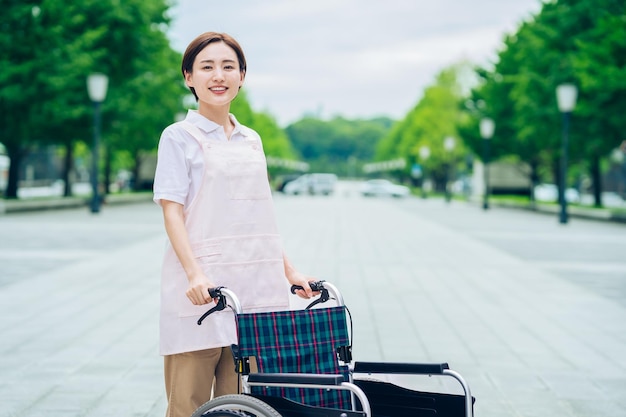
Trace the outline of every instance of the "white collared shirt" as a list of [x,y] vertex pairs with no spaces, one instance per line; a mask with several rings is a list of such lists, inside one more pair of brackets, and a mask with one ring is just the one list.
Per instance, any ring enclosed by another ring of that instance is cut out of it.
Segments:
[[[153,190],[153,201],[160,205],[161,200],[173,201],[186,206],[193,200],[200,186],[204,169],[204,163],[202,149],[194,138],[181,127],[179,123],[174,123],[166,128],[162,133],[158,147],[158,153]],[[224,130],[222,126],[204,117],[194,110],[189,110],[185,120],[195,125],[205,134],[208,141],[228,141]],[[237,141],[260,139],[258,134],[253,130],[241,125],[236,119],[234,115],[230,114],[231,120],[235,126],[229,141]]]

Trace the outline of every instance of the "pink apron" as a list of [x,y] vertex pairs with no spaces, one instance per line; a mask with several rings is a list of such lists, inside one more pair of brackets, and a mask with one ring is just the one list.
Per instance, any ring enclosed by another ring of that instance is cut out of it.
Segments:
[[[183,121],[180,125],[195,138],[202,148],[204,157],[204,175],[197,195],[185,210],[185,223],[195,256],[210,280],[218,286],[224,286],[234,291],[240,300],[245,313],[288,309],[288,285],[284,271],[282,244],[277,230],[270,187],[267,177],[266,161],[261,142],[253,136],[254,140],[232,141],[209,141],[196,125]],[[188,285],[187,277],[169,242],[164,257],[161,288],[160,353],[166,355],[231,345],[237,341],[233,312],[229,309],[210,315],[199,327],[195,321],[215,303],[194,306],[185,295]]]

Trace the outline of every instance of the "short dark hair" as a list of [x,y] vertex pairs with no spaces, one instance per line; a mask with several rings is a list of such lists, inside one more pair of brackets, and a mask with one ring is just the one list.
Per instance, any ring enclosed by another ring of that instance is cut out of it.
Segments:
[[[184,78],[187,73],[192,73],[194,61],[199,53],[209,44],[217,42],[223,42],[234,50],[237,56],[240,69],[240,72],[245,75],[247,67],[245,56],[243,50],[238,42],[231,36],[225,33],[211,32],[205,32],[194,39],[188,46],[183,56],[181,68],[183,76]],[[193,87],[189,87],[197,101],[198,97]]]

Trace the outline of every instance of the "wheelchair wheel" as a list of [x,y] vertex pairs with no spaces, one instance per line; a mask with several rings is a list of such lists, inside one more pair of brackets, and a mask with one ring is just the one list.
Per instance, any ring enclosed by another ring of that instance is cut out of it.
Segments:
[[283,417],[276,410],[266,403],[252,396],[240,394],[228,395],[218,397],[205,403],[194,412],[191,417],[227,417],[234,416],[257,417]]
[[203,416],[208,417],[248,417],[248,414],[239,411],[231,410],[212,410],[214,411],[208,411],[201,415]]

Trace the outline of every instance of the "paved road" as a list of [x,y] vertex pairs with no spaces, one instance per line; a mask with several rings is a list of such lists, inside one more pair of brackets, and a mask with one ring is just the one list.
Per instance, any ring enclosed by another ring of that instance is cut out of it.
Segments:
[[407,210],[414,210],[422,217],[440,224],[485,243],[496,247],[537,267],[550,272],[562,278],[585,287],[626,307],[626,245],[623,238],[626,233],[626,224],[573,218],[565,225],[558,223],[557,215],[524,211],[512,213],[511,209],[491,209],[487,211],[477,210],[475,206],[461,205],[453,208],[453,215],[436,200],[427,204],[416,201],[417,207],[408,206]]
[[[550,216],[507,209],[482,210],[474,205],[419,199],[393,200],[360,198],[350,184],[343,184],[334,198],[276,196],[277,213],[288,254],[300,269],[335,283],[342,291],[354,319],[354,353],[356,360],[447,362],[467,378],[477,399],[476,416],[621,416],[626,415],[626,225],[572,219],[565,227]],[[95,216],[82,209],[0,216],[0,417],[77,416],[160,416],[164,414],[161,362],[157,352],[158,275],[164,237],[158,208],[149,204],[108,207]],[[452,381],[393,379],[417,388],[458,390]]]

